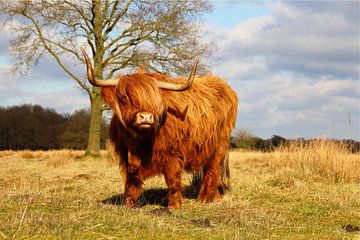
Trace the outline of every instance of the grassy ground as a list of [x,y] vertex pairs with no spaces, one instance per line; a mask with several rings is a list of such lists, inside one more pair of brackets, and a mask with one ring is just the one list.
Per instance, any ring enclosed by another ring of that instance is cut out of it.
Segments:
[[[234,151],[230,153],[230,159],[232,179],[232,190],[220,201],[204,206],[195,201],[193,191],[189,186],[184,188],[185,201],[182,209],[168,211],[161,208],[166,198],[165,184],[162,176],[145,181],[144,206],[136,209],[127,209],[121,204],[123,188],[118,168],[105,153],[97,160],[81,158],[82,152],[61,151],[43,152],[32,152],[28,151],[16,152],[8,151],[0,153],[0,239],[191,239],[360,239],[360,233],[357,228],[360,224],[360,156],[337,149],[333,154],[327,154],[330,150],[318,153],[312,148],[283,149],[272,153],[263,153]],[[184,174],[183,180],[184,186],[189,185],[191,175]]]

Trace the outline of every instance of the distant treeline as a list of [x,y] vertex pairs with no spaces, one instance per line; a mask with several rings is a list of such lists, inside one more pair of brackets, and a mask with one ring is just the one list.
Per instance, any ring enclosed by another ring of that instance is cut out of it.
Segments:
[[[285,146],[285,145],[297,143],[305,145],[312,141],[317,139],[306,139],[302,138],[296,139],[287,139],[283,137],[277,135],[273,135],[270,139],[264,139],[257,137],[246,131],[241,130],[231,137],[230,146],[233,148],[239,148],[251,150],[268,151],[272,151],[277,148],[281,146]],[[360,142],[352,140],[335,140],[329,139],[329,140],[337,143],[346,145],[349,150],[354,153],[360,152]]]
[[[0,107],[0,150],[6,150],[10,149],[17,150],[27,149],[36,150],[60,149],[64,148],[71,149],[85,149],[87,144],[90,116],[89,110],[84,109],[76,111],[72,114],[59,114],[54,109],[44,108],[38,105],[21,105],[23,106]],[[279,146],[290,143],[297,142],[305,144],[313,139],[286,139],[280,136],[275,135],[268,139],[264,139],[257,137],[246,131],[242,130],[237,132],[231,138],[230,144],[232,148],[238,148],[263,151],[272,151]],[[347,145],[352,152],[360,152],[360,142],[352,140],[331,140]],[[101,147],[105,149],[105,142],[108,136],[108,125],[103,118],[101,129]]]
[[[38,105],[21,105],[23,106],[4,107],[0,107],[0,150],[4,150],[11,149],[15,150],[28,149],[34,150],[39,149],[43,150],[67,148],[68,149],[85,149],[87,144],[90,115],[89,111],[84,109],[76,111],[72,114],[59,114],[54,109],[44,108]],[[106,123],[103,119],[102,127],[101,142],[103,148],[107,137],[107,128]]]

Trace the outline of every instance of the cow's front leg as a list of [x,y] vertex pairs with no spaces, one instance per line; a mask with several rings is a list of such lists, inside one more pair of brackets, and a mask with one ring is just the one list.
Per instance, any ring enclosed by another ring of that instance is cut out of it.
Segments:
[[125,192],[125,206],[131,208],[135,206],[136,206],[139,197],[142,192],[143,188],[143,183],[139,176],[136,173],[132,172],[128,172],[126,177]]
[[137,204],[138,200],[139,197],[142,192],[143,188],[143,183],[140,172],[141,164],[141,160],[138,155],[130,153],[132,152],[128,150],[127,157],[126,175],[125,192],[125,205],[130,208],[135,206]]
[[172,166],[172,168],[168,168],[163,172],[166,183],[168,187],[169,192],[168,199],[168,207],[171,208],[180,208],[182,204],[181,183],[181,171],[180,167],[176,167]]

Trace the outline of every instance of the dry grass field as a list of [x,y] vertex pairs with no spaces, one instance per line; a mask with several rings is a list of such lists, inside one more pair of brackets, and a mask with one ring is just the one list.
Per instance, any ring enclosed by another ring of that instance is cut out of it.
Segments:
[[162,177],[156,177],[145,182],[145,191],[142,200],[143,206],[135,209],[126,209],[122,204],[123,186],[117,165],[109,153],[103,152],[101,159],[84,159],[82,151],[0,151],[0,239],[197,239],[360,239],[360,155],[351,153],[344,147],[324,141],[319,141],[305,146],[288,146],[270,153],[234,151],[230,153],[232,189],[221,201],[206,205],[198,204],[194,198],[194,189],[188,186],[192,177],[188,173],[183,176],[185,202],[182,209],[168,211],[162,208],[166,198],[166,187]]

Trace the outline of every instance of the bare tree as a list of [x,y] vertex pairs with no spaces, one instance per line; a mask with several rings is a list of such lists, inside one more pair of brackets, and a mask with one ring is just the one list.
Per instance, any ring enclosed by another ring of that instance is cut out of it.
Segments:
[[87,148],[87,154],[98,154],[100,149],[100,134],[101,116],[105,106],[102,101],[99,88],[90,86],[83,80],[83,76],[78,76],[68,63],[83,63],[79,47],[89,47],[92,53],[95,77],[108,79],[118,74],[122,70],[127,67],[143,66],[152,71],[182,73],[188,71],[194,60],[195,56],[200,56],[209,53],[208,47],[199,42],[199,22],[201,13],[209,11],[211,6],[203,0],[182,1],[144,0],[111,1],[107,0],[32,0],[14,1],[0,0],[0,14],[7,17],[7,23],[11,23],[16,37],[11,43],[10,51],[14,64],[14,71],[24,73],[36,64],[45,53],[53,57],[58,64],[89,96],[91,104],[91,115]]

